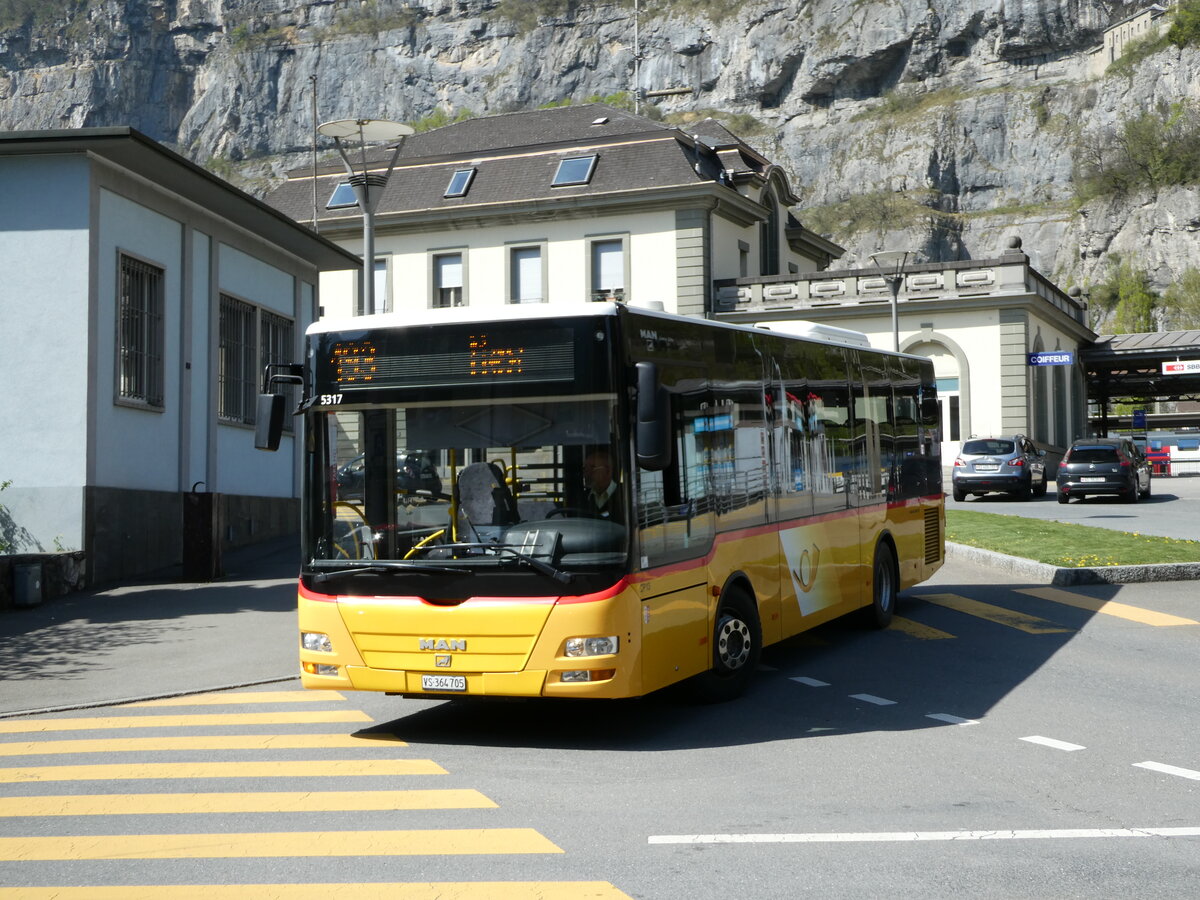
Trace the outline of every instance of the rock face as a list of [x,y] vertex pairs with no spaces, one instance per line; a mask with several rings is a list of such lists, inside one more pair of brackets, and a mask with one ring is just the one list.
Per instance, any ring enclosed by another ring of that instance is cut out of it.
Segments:
[[[1134,256],[1161,288],[1199,261],[1200,197],[1193,187],[1077,205],[1071,179],[1087,137],[1117,128],[1125,117],[1200,95],[1200,52],[1169,47],[1124,73],[1092,76],[1089,59],[1106,29],[1143,5],[1099,0],[812,0],[796,3],[644,2],[637,24],[637,84],[649,91],[687,89],[686,93],[650,98],[656,115],[706,110],[741,115],[730,126],[784,167],[802,199],[798,217],[849,248],[845,264],[860,264],[882,246],[916,249],[931,260],[991,257],[1016,233],[1037,266],[1064,286],[1093,281],[1112,250]],[[416,121],[435,113],[481,115],[632,90],[635,68],[633,3],[599,4],[554,0],[63,0],[40,3],[25,21],[0,21],[0,122],[9,130],[129,124],[225,175],[301,164],[312,140],[314,93],[317,120],[360,116]]]

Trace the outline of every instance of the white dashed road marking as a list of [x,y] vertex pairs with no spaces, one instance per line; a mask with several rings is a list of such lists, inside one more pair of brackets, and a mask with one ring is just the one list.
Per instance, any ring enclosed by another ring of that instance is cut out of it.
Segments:
[[978,720],[968,719],[944,713],[930,713],[925,717],[951,724],[960,725],[976,725],[980,724]]
[[800,676],[801,677],[792,677],[790,680],[813,687],[824,687],[829,686],[829,683],[812,678]]
[[1161,837],[1200,837],[1200,826],[1125,829],[1115,828],[1081,829],[962,831],[916,832],[773,834],[726,834],[652,835],[648,837],[648,844],[734,844],[757,843],[848,843],[958,841],[1114,838]]
[[1191,770],[1150,761],[1147,761],[1139,763],[1133,764],[1134,766],[1162,773],[1200,781],[1200,771]]
[[895,705],[896,701],[891,700],[873,695],[864,693],[860,694],[849,695],[851,699],[855,699],[881,706],[891,705]]
[[1041,736],[1028,736],[1020,739],[1020,740],[1068,752],[1076,751],[1086,749],[1084,746]]

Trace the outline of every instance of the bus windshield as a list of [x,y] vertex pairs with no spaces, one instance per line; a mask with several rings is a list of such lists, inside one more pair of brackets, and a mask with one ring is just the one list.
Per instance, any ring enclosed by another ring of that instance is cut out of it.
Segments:
[[309,413],[309,476],[313,481],[305,538],[307,567],[325,579],[358,572],[436,574],[513,571],[554,578],[565,584],[581,574],[625,565],[627,551],[628,468],[613,431],[617,413],[614,394],[500,399],[494,396],[413,402]]

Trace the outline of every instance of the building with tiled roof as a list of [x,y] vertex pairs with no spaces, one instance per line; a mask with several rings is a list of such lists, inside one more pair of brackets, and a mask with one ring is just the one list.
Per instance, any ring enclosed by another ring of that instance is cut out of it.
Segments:
[[[803,227],[790,210],[797,200],[783,171],[711,118],[682,129],[601,104],[586,104],[466,120],[405,139],[374,216],[375,308],[378,312],[437,306],[618,299],[635,304],[661,304],[665,310],[706,316],[713,310],[713,279],[821,271],[842,254],[841,247]],[[362,220],[341,161],[334,165],[297,170],[265,199],[274,207],[355,253],[363,250]],[[357,272],[327,275],[322,288],[326,315],[361,313]],[[364,155],[368,172],[386,174],[393,150],[379,145]],[[356,148],[347,157],[359,167]]]

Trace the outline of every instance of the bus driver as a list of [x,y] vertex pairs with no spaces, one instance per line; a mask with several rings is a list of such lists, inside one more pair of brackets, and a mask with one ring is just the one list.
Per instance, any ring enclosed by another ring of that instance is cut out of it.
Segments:
[[586,456],[583,466],[583,478],[586,489],[585,508],[590,515],[623,523],[624,518],[620,503],[621,496],[616,482],[613,478],[611,455],[607,449],[600,448],[592,451]]

